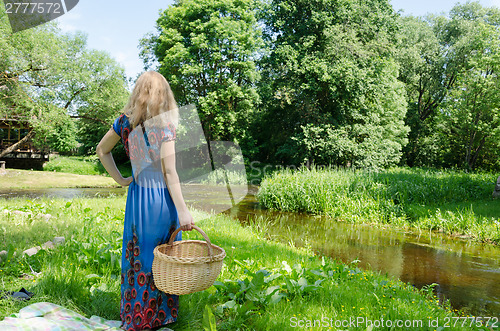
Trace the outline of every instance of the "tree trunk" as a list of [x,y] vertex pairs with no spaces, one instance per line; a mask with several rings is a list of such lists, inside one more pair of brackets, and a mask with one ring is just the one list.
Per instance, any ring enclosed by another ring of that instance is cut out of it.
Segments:
[[17,149],[19,146],[26,142],[34,136],[34,132],[32,129],[26,136],[11,146],[1,152],[0,153],[0,158],[1,158]]
[[479,146],[477,148],[474,152],[472,156],[472,158],[469,162],[469,167],[472,171],[475,168],[477,159],[485,143],[486,137],[483,137],[480,142]]

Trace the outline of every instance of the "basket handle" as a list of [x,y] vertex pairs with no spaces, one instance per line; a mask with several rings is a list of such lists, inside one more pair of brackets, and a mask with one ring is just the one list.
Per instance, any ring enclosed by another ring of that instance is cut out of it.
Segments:
[[[208,251],[209,249],[209,254],[211,261],[213,260],[213,256],[212,245],[210,240],[206,233],[197,226],[193,224],[190,226],[195,229],[200,233],[201,233],[207,243]],[[181,228],[179,227],[172,233],[168,242],[167,245],[172,245],[174,241],[176,236],[181,230]]]

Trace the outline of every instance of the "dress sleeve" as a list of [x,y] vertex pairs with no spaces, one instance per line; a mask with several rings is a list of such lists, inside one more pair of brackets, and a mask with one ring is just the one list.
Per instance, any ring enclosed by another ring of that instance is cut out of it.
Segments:
[[120,135],[121,137],[121,121],[120,121],[123,115],[121,115],[115,120],[113,124],[113,128],[116,134]]
[[166,127],[162,130],[161,135],[161,142],[164,142],[168,141],[175,140],[176,136],[176,131],[175,127],[172,123],[168,123]]

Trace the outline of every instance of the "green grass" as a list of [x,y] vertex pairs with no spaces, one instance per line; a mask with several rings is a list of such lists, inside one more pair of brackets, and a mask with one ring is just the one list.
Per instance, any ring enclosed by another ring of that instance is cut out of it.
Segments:
[[[84,175],[108,175],[98,158],[96,154],[91,156],[57,156],[51,157],[50,161],[46,162],[43,166],[44,171],[51,171]],[[118,168],[124,177],[131,176],[131,169],[130,162],[128,162],[123,164],[117,163]]]
[[397,168],[377,173],[362,171],[331,169],[302,168],[296,171],[286,170],[274,173],[263,180],[257,196],[259,201],[267,208],[296,212],[307,212],[317,214],[325,214],[336,220],[351,222],[381,224],[389,224],[405,228],[412,227],[420,229],[441,231],[448,234],[464,236],[483,242],[500,243],[500,200],[493,200],[491,196],[496,178],[494,174],[468,174],[452,171]]
[[[108,174],[96,156],[55,156],[43,165],[44,171],[33,171],[14,169],[8,169],[6,174],[0,176],[0,188],[5,189],[33,189],[56,188],[75,188],[98,187],[120,187]],[[123,164],[116,164],[124,177],[131,176],[130,162]]]
[[120,187],[111,177],[107,177],[100,175],[83,175],[68,173],[41,171],[35,171],[15,169],[7,169],[7,173],[3,175],[0,175],[0,189],[10,190],[21,189],[35,189],[58,188],[74,188],[97,187]]
[[445,210],[455,212],[460,211],[471,210],[477,216],[481,216],[487,218],[497,218],[500,214],[500,203],[498,203],[498,200],[493,200],[488,198],[488,199],[460,202],[439,204],[438,209]]
[[[212,242],[224,248],[227,253],[222,272],[216,285],[202,292],[181,296],[178,322],[170,326],[176,330],[199,330],[203,328],[203,312],[207,305],[215,316],[218,330],[292,330],[294,324],[325,318],[332,321],[360,317],[373,320],[423,320],[423,330],[431,330],[427,321],[460,315],[456,312],[452,312],[447,304],[439,305],[430,288],[418,290],[412,286],[371,271],[360,270],[354,263],[346,264],[315,256],[308,249],[300,249],[264,239],[258,227],[244,226],[226,216],[207,218],[207,214],[193,211],[197,223],[209,236]],[[2,201],[3,209],[10,211],[31,211],[32,217],[0,211],[0,249],[9,250],[9,259],[0,264],[0,281],[4,290],[17,290],[22,286],[36,294],[30,302],[16,302],[0,299],[0,319],[33,302],[48,301],[61,305],[87,316],[96,315],[109,319],[119,320],[120,283],[120,267],[117,260],[120,256],[125,201],[124,197],[92,199],[81,198],[70,201],[59,199],[41,199],[34,201],[19,199]],[[51,239],[55,236],[65,236],[68,242],[54,250],[42,251],[32,257],[13,256],[13,252],[23,250]],[[184,233],[184,239],[202,239],[195,231]],[[42,213],[54,215],[49,222],[38,215]],[[41,274],[29,280],[31,269]]]

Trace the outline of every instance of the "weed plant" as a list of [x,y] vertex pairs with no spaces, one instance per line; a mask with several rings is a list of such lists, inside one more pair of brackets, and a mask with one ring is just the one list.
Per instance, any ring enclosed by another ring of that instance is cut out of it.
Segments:
[[[205,328],[223,330],[293,330],[297,324],[312,325],[319,322],[324,324],[361,318],[364,322],[385,320],[422,321],[422,330],[434,330],[429,321],[461,316],[456,312],[452,312],[448,303],[439,303],[430,288],[419,290],[409,285],[374,272],[359,269],[355,262],[347,264],[316,256],[309,250],[267,240],[262,235],[261,229],[253,225],[244,227],[227,216],[210,217],[204,213],[192,211],[197,223],[208,235],[213,243],[223,247],[227,253],[221,273],[215,285],[205,291],[181,296],[178,322],[170,326],[176,330],[199,330]],[[123,197],[89,199],[82,198],[69,201],[58,199],[41,199],[34,201],[19,199],[3,201],[0,213],[0,248],[8,251],[7,259],[0,263],[0,281],[3,289],[13,291],[23,286],[36,294],[29,302],[18,302],[7,299],[0,300],[0,319],[33,302],[46,301],[58,304],[87,316],[96,315],[109,319],[119,320],[121,233],[122,233],[125,201]],[[51,239],[55,236],[65,236],[66,243],[52,250],[43,250],[30,257],[20,255],[23,250]],[[183,233],[183,239],[202,239],[201,235],[194,231]],[[33,216],[11,213],[16,210],[30,211]],[[43,213],[53,215],[49,220],[38,216]],[[352,323],[341,329],[355,329]],[[317,323],[313,330],[322,328]],[[369,328],[362,323],[363,330]]]
[[[351,222],[386,224],[392,224],[402,227],[415,227],[421,229],[442,231],[448,234],[456,234],[487,242],[500,243],[500,201],[492,200],[491,195],[496,177],[489,173],[467,174],[449,170],[443,171],[419,169],[396,168],[381,172],[373,172],[337,169],[333,168],[321,169],[314,167],[310,169],[304,168],[297,170],[284,169],[265,178],[262,182],[257,195],[259,202],[268,208],[296,212],[307,212],[315,214],[325,214],[337,220]],[[489,211],[484,209],[484,205],[489,205]],[[483,209],[480,214],[475,209]]]

